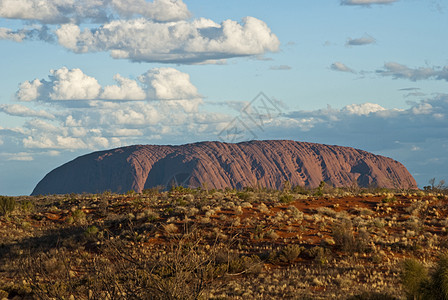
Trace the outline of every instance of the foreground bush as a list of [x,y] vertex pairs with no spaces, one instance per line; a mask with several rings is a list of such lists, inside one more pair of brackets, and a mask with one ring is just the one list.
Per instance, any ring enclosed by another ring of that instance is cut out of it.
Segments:
[[406,259],[402,265],[402,273],[401,275],[403,288],[406,294],[408,299],[443,300],[448,299],[448,253],[445,253],[440,256],[435,268],[429,276],[427,269],[419,262],[413,259]]
[[422,288],[426,285],[429,278],[428,273],[425,267],[418,261],[414,259],[405,259],[402,264],[402,271],[401,278],[403,286],[404,291],[408,299],[423,299],[423,292]]
[[16,202],[14,198],[10,197],[0,196],[0,216],[10,214],[15,208]]

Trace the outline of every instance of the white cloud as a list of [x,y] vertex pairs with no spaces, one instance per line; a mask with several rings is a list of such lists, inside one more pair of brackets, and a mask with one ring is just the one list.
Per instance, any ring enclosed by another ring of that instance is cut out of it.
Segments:
[[148,2],[144,0],[112,0],[111,2],[114,9],[122,16],[131,17],[135,15],[140,15],[147,18],[154,20],[161,21],[174,21],[188,19],[191,15],[187,8],[186,4],[181,1],[163,0],[155,0],[152,2]]
[[[159,68],[150,70],[138,77],[138,80],[132,80],[117,74],[114,78],[118,84],[102,87],[95,78],[87,75],[78,69],[61,68],[50,72],[47,80],[36,80],[21,84],[16,96],[20,100],[35,101],[32,105],[45,105],[45,110],[41,111],[32,110],[23,105],[15,106],[4,106],[5,110],[18,114],[35,116],[35,118],[26,122],[20,134],[12,134],[11,140],[32,151],[43,149],[50,151],[61,151],[96,150],[128,144],[145,143],[150,137],[158,139],[169,136],[185,139],[199,134],[210,134],[216,128],[209,123],[217,122],[208,113],[199,111],[203,101],[196,87],[191,83],[189,75],[172,68]],[[49,120],[44,119],[50,115],[54,117]],[[83,102],[69,101],[83,99]]]
[[341,4],[344,5],[363,5],[368,6],[374,4],[388,4],[400,1],[398,0],[341,0]]
[[[403,143],[411,143],[424,149],[427,139],[436,139],[443,140],[448,143],[446,132],[448,124],[446,120],[446,113],[448,109],[448,95],[442,95],[435,98],[411,104],[409,108],[404,110],[394,109],[386,109],[377,104],[369,103],[348,105],[341,109],[330,108],[313,111],[299,111],[287,114],[286,117],[309,125],[307,131],[298,131],[294,134],[301,139],[319,142],[340,144],[359,147],[366,150],[373,151],[393,149],[395,141]],[[434,114],[443,114],[443,118],[436,118]]]
[[353,115],[359,115],[357,116],[363,115],[367,115],[381,111],[385,111],[386,109],[379,105],[374,103],[365,103],[361,104],[353,104],[345,106],[341,111]]
[[354,73],[356,72],[344,64],[340,62],[334,62],[330,67],[332,70],[336,71],[345,72]]
[[46,121],[38,119],[34,119],[27,122],[26,121],[25,127],[26,127],[39,132],[56,133],[61,133],[64,128],[50,123]]
[[12,154],[8,157],[8,160],[11,161],[32,161],[34,160],[32,156],[32,155],[28,154],[30,153],[21,152],[20,153]]
[[384,65],[384,70],[376,70],[377,74],[384,76],[390,76],[396,79],[408,79],[412,81],[422,80],[429,79],[443,80],[448,81],[448,66],[443,67],[430,67],[410,68],[407,66],[394,62],[389,62]]
[[83,139],[72,137],[63,136],[57,135],[55,136],[47,133],[43,133],[39,136],[29,136],[23,139],[23,144],[25,148],[36,149],[56,149],[67,150],[90,149],[99,149],[94,146],[98,146],[94,143],[90,144],[91,148],[85,143]]
[[101,99],[122,100],[142,100],[146,99],[146,94],[144,90],[140,87],[136,81],[123,77],[117,73],[114,77],[114,79],[117,83],[117,85],[107,86],[105,87],[103,92],[100,97]]
[[190,15],[186,5],[180,0],[155,0],[151,2],[140,0],[48,0],[44,1],[38,0],[2,0],[0,3],[0,17],[12,19],[17,19],[35,21],[46,24],[80,23],[81,22],[105,22],[112,18],[121,17],[130,17],[137,15],[147,17],[156,21],[175,21],[188,18]]
[[[21,84],[16,94],[16,98],[20,101],[28,102],[33,101],[53,102],[75,100],[183,100],[178,103],[185,107],[198,106],[202,101],[196,87],[190,81],[189,75],[172,68],[158,68],[152,69],[138,77],[138,81],[127,78],[117,74],[113,77],[117,84],[102,87],[94,77],[85,74],[79,69],[68,69],[64,67],[60,69],[50,71],[49,80],[42,80],[26,81]],[[113,106],[109,101],[102,105]],[[98,105],[98,102],[91,102],[90,105]]]
[[55,117],[54,115],[43,110],[38,111],[34,110],[22,105],[16,104],[8,105],[10,104],[2,104],[4,105],[0,105],[0,111],[12,116],[27,117],[38,117],[48,119],[54,119]]
[[201,18],[190,22],[184,21],[165,23],[157,23],[146,19],[120,20],[110,22],[99,28],[90,30],[86,29],[82,30],[77,25],[71,24],[62,25],[56,32],[60,45],[77,53],[110,51],[111,57],[145,62],[182,63],[200,63],[240,56],[258,55],[269,51],[274,52],[279,50],[280,42],[264,22],[252,17],[247,17],[240,23],[230,20],[226,20],[220,25],[210,20]]
[[96,79],[86,75],[79,69],[68,69],[64,67],[57,70],[50,70],[52,81],[52,90],[49,95],[51,100],[88,100],[97,98],[100,92],[101,87]]
[[36,79],[33,81],[26,81],[21,84],[19,89],[17,93],[16,92],[16,97],[19,101],[23,101],[27,102],[35,100],[39,98],[40,97],[40,93],[39,91],[43,84],[40,80]]
[[170,100],[187,99],[198,98],[199,96],[197,89],[190,81],[190,76],[175,69],[171,68],[155,68],[142,75],[139,79],[148,87],[148,96],[153,99],[162,100]]
[[54,150],[50,151],[44,152],[45,155],[50,155],[48,156],[54,157],[58,156],[62,153],[59,151]]
[[[244,56],[260,57],[267,52],[275,52],[279,50],[280,43],[277,37],[263,21],[252,17],[244,17],[240,23],[232,20],[226,20],[219,24],[204,18],[190,20],[191,14],[182,0],[47,0],[0,0],[0,18],[25,20],[33,25],[32,29],[13,30],[8,28],[0,28],[0,39],[7,39],[19,42],[25,39],[34,38],[49,42],[57,39],[60,45],[76,53],[97,52],[109,52],[113,58],[142,62],[201,64],[207,63],[218,64],[229,58]],[[85,27],[80,24],[90,24]]]
[[420,115],[422,114],[427,115],[432,113],[433,109],[432,105],[429,103],[420,103],[413,107],[412,108],[412,113],[416,115]]
[[11,40],[17,42],[22,42],[26,37],[26,33],[23,31],[14,31],[8,28],[1,28],[0,26],[0,40]]
[[108,133],[112,136],[119,137],[130,137],[143,136],[143,134],[142,130],[138,129],[117,129],[110,132]]

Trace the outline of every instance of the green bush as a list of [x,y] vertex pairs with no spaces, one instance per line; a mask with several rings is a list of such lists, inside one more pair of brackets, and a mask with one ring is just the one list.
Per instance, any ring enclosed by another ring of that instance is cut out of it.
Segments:
[[327,264],[331,256],[331,252],[329,249],[322,247],[316,246],[306,250],[305,253],[308,257],[313,259],[317,264],[323,265]]
[[90,226],[85,230],[84,235],[85,236],[87,240],[91,240],[91,241],[95,240],[98,235],[99,231],[99,230],[96,226],[92,225],[93,226]]
[[233,274],[244,273],[250,273],[254,274],[259,273],[263,270],[263,265],[259,257],[255,255],[251,255],[253,256],[243,256],[229,261],[228,272]]
[[281,261],[290,263],[297,259],[301,252],[304,248],[298,245],[290,244],[292,245],[286,245],[279,253],[279,258]]
[[448,253],[445,253],[440,256],[435,268],[429,276],[428,271],[421,263],[414,259],[407,259],[403,261],[402,265],[401,280],[404,291],[408,299],[418,299],[441,300],[448,300]]
[[20,209],[24,212],[30,212],[34,210],[34,205],[31,201],[27,200],[26,200],[20,203]]
[[279,201],[282,203],[288,204],[289,203],[293,201],[294,201],[294,196],[290,194],[285,194],[287,193],[283,194],[279,197]]
[[8,215],[15,210],[16,202],[14,198],[10,197],[0,196],[0,216],[4,215]]
[[84,224],[86,221],[86,215],[83,210],[80,209],[76,209],[76,210],[72,212],[72,216],[71,217],[73,218],[73,222],[77,223],[78,224]]
[[348,252],[356,252],[356,246],[355,239],[352,228],[352,224],[350,220],[344,219],[340,223],[336,224],[332,227],[332,236],[335,242],[336,247],[337,247],[343,251]]
[[402,264],[402,268],[401,279],[404,290],[408,299],[422,299],[423,294],[422,293],[422,287],[428,279],[428,274],[426,268],[418,261],[414,259],[405,259]]
[[335,224],[332,228],[332,236],[335,242],[335,246],[341,250],[345,252],[352,253],[358,252],[363,253],[369,251],[369,245],[370,237],[369,233],[365,230],[360,230],[357,235],[355,235],[353,229],[351,221],[347,219],[343,219],[340,223]]
[[432,274],[431,278],[430,289],[433,299],[448,299],[448,253],[440,255],[436,268]]
[[304,187],[297,185],[299,186],[295,186],[292,190],[293,193],[298,194],[305,195],[309,195],[311,193],[310,190],[309,190]]

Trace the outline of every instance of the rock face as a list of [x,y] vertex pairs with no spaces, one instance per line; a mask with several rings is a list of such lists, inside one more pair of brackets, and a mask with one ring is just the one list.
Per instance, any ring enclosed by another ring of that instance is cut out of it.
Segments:
[[78,158],[55,169],[45,176],[35,188],[32,194],[100,193],[104,191],[122,193],[132,190],[140,193],[143,189],[159,186],[169,187],[175,185],[194,187],[204,186],[208,188],[222,189],[227,187],[234,188],[253,187],[257,186],[278,189],[288,180],[293,185],[316,187],[323,181],[337,187],[357,185],[365,187],[370,185],[391,188],[416,188],[418,184],[402,164],[392,159],[353,148],[284,140],[270,140],[268,141],[252,141],[235,144],[215,142],[204,142],[175,146],[139,145],[92,153]]

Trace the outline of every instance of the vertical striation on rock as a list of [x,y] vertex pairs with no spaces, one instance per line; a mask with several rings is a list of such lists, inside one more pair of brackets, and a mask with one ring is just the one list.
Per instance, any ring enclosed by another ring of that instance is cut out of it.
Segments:
[[336,187],[351,186],[355,184],[363,187],[372,186],[391,188],[416,188],[417,184],[412,176],[402,164],[392,159],[349,147],[335,146],[285,140],[268,140],[244,142],[236,144],[216,142],[205,142],[176,146],[140,145],[126,147],[105,151],[96,152],[79,157],[51,171],[38,183],[32,194],[100,193],[106,191],[121,193],[132,190],[140,193],[143,189],[159,186],[183,185],[193,187],[205,186],[216,189],[252,187],[256,186],[279,189],[287,179],[293,185],[316,187],[322,180]]

